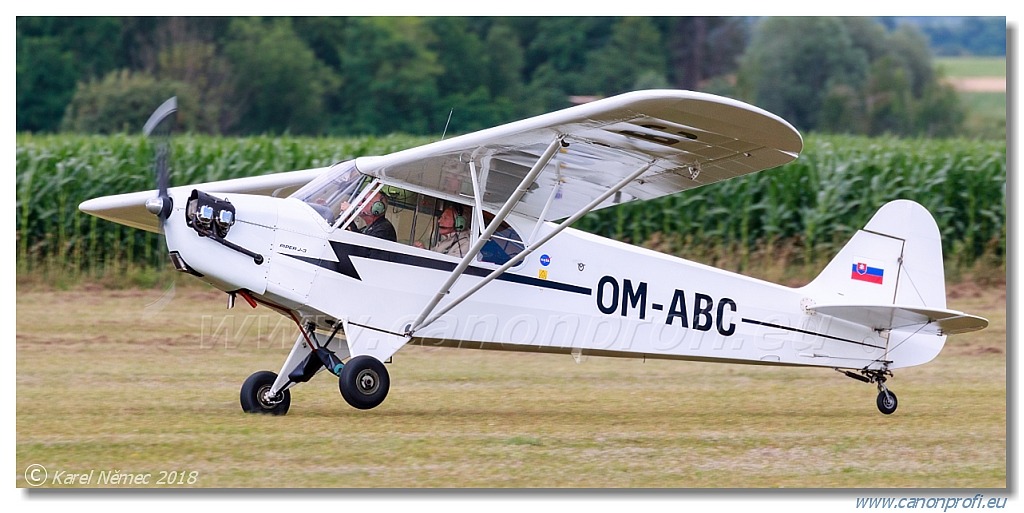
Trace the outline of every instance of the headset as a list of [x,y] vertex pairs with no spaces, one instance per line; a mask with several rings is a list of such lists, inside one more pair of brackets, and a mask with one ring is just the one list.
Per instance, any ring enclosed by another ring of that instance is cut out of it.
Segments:
[[462,206],[458,204],[453,205],[455,213],[454,222],[454,229],[460,232],[466,229],[467,222],[466,218],[462,215]]
[[386,211],[387,206],[385,201],[387,197],[381,193],[381,198],[373,202],[370,207],[370,213],[375,216],[383,215]]
[[[454,215],[453,218],[453,223],[450,227],[459,232],[464,231],[467,226],[467,220],[462,213],[462,205],[455,203],[446,203],[441,211],[442,217],[445,210],[451,207]],[[448,226],[442,226],[440,223],[440,216],[438,219],[438,226],[448,228]]]

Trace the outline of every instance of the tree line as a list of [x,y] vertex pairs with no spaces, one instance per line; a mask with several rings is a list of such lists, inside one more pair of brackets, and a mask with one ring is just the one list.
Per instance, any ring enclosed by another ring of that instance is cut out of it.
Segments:
[[137,131],[151,110],[169,95],[179,96],[179,123],[192,132],[227,135],[266,134],[343,135],[464,133],[629,90],[667,87],[705,91],[745,100],[786,118],[801,130],[843,133],[949,136],[958,134],[965,116],[956,94],[935,74],[927,38],[913,26],[887,24],[873,18],[837,17],[763,18],[725,17],[292,17],[253,18],[211,17],[18,17],[17,22],[17,130],[24,132],[116,133]]

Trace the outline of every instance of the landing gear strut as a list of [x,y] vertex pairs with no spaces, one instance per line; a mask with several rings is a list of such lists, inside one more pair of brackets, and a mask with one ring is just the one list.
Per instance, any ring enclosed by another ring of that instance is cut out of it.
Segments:
[[879,392],[876,400],[876,404],[880,412],[886,415],[890,415],[896,411],[898,403],[896,395],[888,389],[885,383],[888,377],[892,377],[892,372],[888,370],[887,366],[880,369],[861,369],[859,374],[849,370],[845,371],[837,370],[847,376],[866,383],[876,383]]

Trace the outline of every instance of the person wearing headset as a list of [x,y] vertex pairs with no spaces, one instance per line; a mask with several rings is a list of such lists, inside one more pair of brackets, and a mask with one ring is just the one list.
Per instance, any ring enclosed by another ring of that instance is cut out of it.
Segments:
[[[439,236],[437,242],[429,249],[443,254],[461,257],[468,253],[470,246],[470,238],[465,232],[467,225],[467,220],[461,213],[461,206],[447,204],[438,219],[438,228]],[[422,248],[423,244],[418,241],[414,245]]]
[[378,191],[366,204],[359,214],[359,218],[365,223],[364,228],[357,230],[363,234],[391,241],[396,243],[397,238],[396,231],[393,225],[384,215],[387,209],[387,197]]

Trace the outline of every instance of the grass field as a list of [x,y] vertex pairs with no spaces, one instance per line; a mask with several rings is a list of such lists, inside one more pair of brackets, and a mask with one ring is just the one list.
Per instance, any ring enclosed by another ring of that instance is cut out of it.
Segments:
[[1005,89],[1006,75],[1006,57],[983,57],[971,56],[969,57],[947,57],[935,59],[935,65],[958,91],[967,114],[964,127],[965,135],[987,139],[1000,139],[1006,137],[1007,102]]
[[28,487],[24,473],[30,465],[43,465],[50,476],[99,471],[187,477],[176,487],[361,488],[479,487],[496,488],[1005,488],[1007,482],[1006,287],[983,290],[970,284],[950,287],[950,306],[988,317],[992,325],[978,334],[951,338],[942,354],[929,365],[899,371],[889,384],[900,397],[899,412],[885,417],[876,410],[874,388],[828,370],[589,358],[578,364],[570,357],[416,347],[401,350],[389,367],[393,389],[380,408],[360,412],[345,405],[334,379],[324,373],[293,390],[291,411],[284,417],[243,415],[237,402],[240,383],[255,370],[280,368],[295,333],[265,308],[224,310],[224,294],[196,286],[178,286],[171,301],[162,305],[160,290],[105,290],[93,286],[64,291],[22,286],[17,292],[16,486]]
[[1006,78],[1006,57],[986,57],[970,56],[968,57],[939,57],[934,60],[936,67],[944,70],[946,76],[955,77],[993,77],[997,76]]

